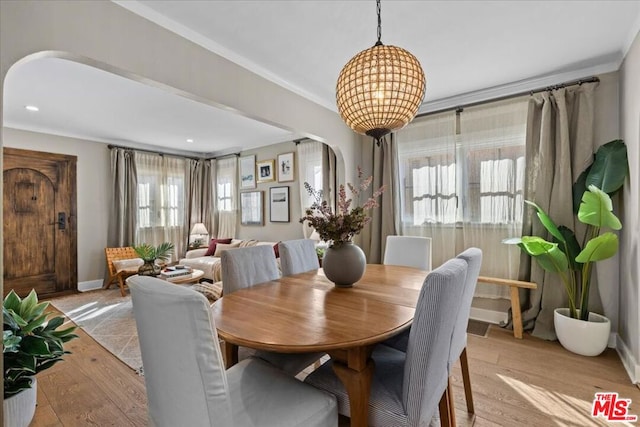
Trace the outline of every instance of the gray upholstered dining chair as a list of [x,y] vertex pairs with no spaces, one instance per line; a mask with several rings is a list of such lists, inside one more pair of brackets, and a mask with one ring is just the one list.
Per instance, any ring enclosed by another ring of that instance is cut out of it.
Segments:
[[431,238],[414,236],[399,236],[391,235],[387,237],[383,264],[390,265],[396,265],[412,267],[430,271],[432,268],[431,243]]
[[[227,250],[221,254],[221,262],[223,286],[223,295],[228,295],[234,291],[258,284],[278,279],[280,275],[278,269],[273,248],[269,246],[254,246]],[[321,357],[324,353],[281,353],[259,350],[254,353],[255,356],[267,361],[290,375],[296,375]]]
[[283,241],[278,244],[279,250],[282,275],[287,276],[305,272],[319,269],[319,263],[317,254],[315,248],[315,241],[308,239],[299,239],[295,240]]
[[[427,275],[420,293],[406,353],[381,344],[375,348],[372,355],[375,365],[371,386],[368,416],[370,426],[406,426],[429,425],[440,401],[440,415],[442,425],[448,425],[450,410],[446,393],[448,378],[448,360],[455,321],[467,274],[467,263],[459,259],[452,259]],[[348,397],[344,386],[334,373],[329,361],[307,377],[305,382],[335,394],[338,399],[338,409],[341,414],[349,416],[350,410]]]
[[278,279],[280,276],[274,252],[273,247],[265,245],[251,247],[230,249],[222,253],[221,258],[221,263],[223,287],[223,295],[229,294],[237,290],[245,288],[256,284]]
[[225,371],[216,329],[207,299],[201,293],[156,278],[136,276],[128,280],[131,292],[144,370],[148,404],[149,424],[155,426],[219,426],[223,427],[236,426],[336,426],[338,421],[335,397],[300,382],[259,359],[252,358],[246,359]]
[[482,252],[479,248],[471,247],[460,254],[456,257],[468,263],[468,268],[463,292],[452,337],[451,351],[449,357],[449,373],[451,376],[451,370],[456,361],[460,360],[467,410],[471,414],[475,413],[474,408],[469,369],[466,349],[467,341],[467,328],[469,320],[471,306],[482,262]]

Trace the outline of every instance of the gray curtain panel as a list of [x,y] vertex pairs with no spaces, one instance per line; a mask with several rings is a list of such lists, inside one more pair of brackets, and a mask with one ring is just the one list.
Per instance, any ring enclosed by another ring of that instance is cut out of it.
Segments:
[[[572,185],[585,168],[590,164],[594,150],[594,93],[597,83],[587,83],[579,86],[559,89],[534,95],[529,103],[526,143],[526,177],[524,198],[536,202],[559,225],[564,225],[574,230],[580,242],[585,230],[574,216],[572,206]],[[524,329],[533,329],[533,335],[540,338],[552,340],[556,339],[553,323],[553,312],[555,308],[568,306],[565,290],[557,274],[547,273],[523,253],[520,264],[519,279],[537,282],[539,289],[523,291],[521,297],[528,309],[523,312]],[[525,206],[522,235],[532,235],[547,236],[546,232],[531,207]],[[600,304],[597,286],[592,286],[591,307],[597,311]]]
[[391,136],[383,138],[379,148],[375,143],[371,142],[372,157],[373,161],[372,170],[373,181],[367,196],[384,184],[386,189],[378,201],[380,206],[372,210],[371,215],[372,219],[368,232],[363,232],[362,241],[362,248],[367,256],[367,263],[382,263],[387,235],[396,235],[399,229],[399,193],[397,148],[395,138]]
[[134,244],[136,228],[137,212],[137,176],[133,150],[121,148],[113,147],[110,152],[112,183],[112,200],[111,211],[109,216],[108,247],[115,247],[130,246]]
[[188,211],[186,217],[188,221],[185,225],[185,236],[189,237],[190,231],[194,224],[199,223],[203,223],[212,237],[214,230],[212,207],[214,202],[213,184],[214,185],[211,175],[212,164],[215,164],[215,160],[191,159],[187,161],[187,180],[185,184],[185,191]]

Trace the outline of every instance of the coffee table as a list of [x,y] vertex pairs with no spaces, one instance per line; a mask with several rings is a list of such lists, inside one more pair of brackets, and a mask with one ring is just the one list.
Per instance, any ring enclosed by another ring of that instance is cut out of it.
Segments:
[[174,278],[168,279],[157,276],[163,280],[165,280],[175,284],[193,284],[198,283],[200,279],[204,276],[204,271],[197,269],[193,269],[191,274],[187,275],[179,276]]

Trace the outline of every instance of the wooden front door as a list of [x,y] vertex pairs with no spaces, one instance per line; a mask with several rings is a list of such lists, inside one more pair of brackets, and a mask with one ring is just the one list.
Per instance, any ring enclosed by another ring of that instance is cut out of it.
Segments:
[[3,176],[4,184],[3,212],[4,216],[4,295],[12,289],[22,296],[27,295],[32,288],[42,297],[71,292],[77,290],[76,179],[76,157],[64,155],[9,148],[4,148]]

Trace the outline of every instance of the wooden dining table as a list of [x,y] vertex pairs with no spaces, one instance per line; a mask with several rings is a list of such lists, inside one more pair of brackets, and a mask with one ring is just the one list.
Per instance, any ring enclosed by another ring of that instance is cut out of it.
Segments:
[[416,305],[421,287],[428,272],[414,268],[388,265],[369,264],[362,279],[350,288],[338,288],[324,276],[323,269],[285,277],[240,290],[224,296],[212,305],[212,312],[219,336],[225,341],[225,360],[228,368],[238,362],[238,346],[287,353],[326,352],[332,358],[334,371],[344,385],[349,397],[352,426],[367,426],[368,401],[374,364],[371,358],[371,354],[376,344],[409,328],[413,319]]

